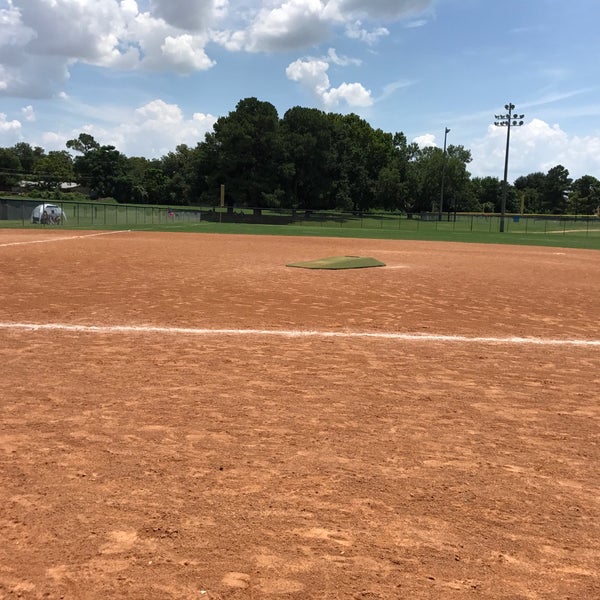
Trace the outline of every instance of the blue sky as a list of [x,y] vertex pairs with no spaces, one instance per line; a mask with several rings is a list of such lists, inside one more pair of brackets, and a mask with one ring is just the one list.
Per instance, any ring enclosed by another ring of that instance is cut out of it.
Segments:
[[65,141],[86,130],[102,144],[113,144],[128,156],[161,157],[181,143],[197,144],[219,116],[227,115],[242,98],[253,96],[275,105],[281,117],[292,106],[316,107],[326,111],[359,114],[373,126],[390,132],[403,131],[412,142],[442,146],[445,127],[449,127],[448,144],[460,144],[471,150],[473,159],[469,169],[474,176],[503,176],[506,129],[493,127],[494,114],[504,112],[504,104],[512,101],[525,116],[525,126],[511,130],[509,179],[562,164],[574,178],[587,174],[600,178],[600,1],[591,0],[245,0],[0,0],[0,147],[25,141],[49,150],[65,149]]

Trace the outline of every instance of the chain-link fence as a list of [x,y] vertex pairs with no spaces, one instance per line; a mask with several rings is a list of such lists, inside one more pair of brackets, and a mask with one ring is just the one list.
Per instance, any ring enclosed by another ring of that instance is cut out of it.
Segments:
[[[600,220],[599,216],[547,215],[505,215],[504,220],[499,214],[459,213],[379,213],[340,212],[284,209],[262,209],[219,207],[173,207],[93,202],[60,201],[56,202],[18,198],[0,198],[0,227],[57,226],[91,228],[174,226],[201,222],[267,225],[286,225],[348,229],[374,229],[410,232],[423,232],[492,233],[500,231],[502,219],[505,232],[556,235],[577,234],[600,237]],[[60,218],[43,218],[44,212],[49,216],[58,214]]]

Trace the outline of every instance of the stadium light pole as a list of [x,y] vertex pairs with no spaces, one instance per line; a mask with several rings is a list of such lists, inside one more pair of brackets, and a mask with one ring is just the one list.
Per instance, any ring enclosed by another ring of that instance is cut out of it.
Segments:
[[513,114],[512,112],[515,108],[515,104],[507,103],[504,108],[509,112],[506,114],[495,115],[495,119],[494,126],[507,127],[507,133],[505,157],[503,184],[501,206],[500,232],[504,232],[505,228],[505,219],[507,192],[507,185],[509,150],[511,126],[521,126],[525,123],[523,121],[524,115]]
[[443,206],[444,192],[445,174],[446,164],[446,152],[447,134],[451,131],[449,128],[445,127],[444,141],[442,170],[441,187],[439,209],[439,215],[438,220],[441,221],[442,219]]

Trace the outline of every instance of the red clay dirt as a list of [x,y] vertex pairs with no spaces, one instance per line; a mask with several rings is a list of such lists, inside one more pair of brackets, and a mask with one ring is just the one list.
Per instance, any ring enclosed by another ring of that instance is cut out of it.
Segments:
[[[0,599],[373,599],[600,599],[600,345],[574,345],[573,340],[600,341],[600,255],[597,251],[422,242],[138,232],[0,231]],[[370,256],[386,262],[386,267],[340,271],[291,270],[285,264],[344,254]],[[348,336],[345,333],[424,334],[422,339]],[[524,343],[511,337],[539,337],[543,344]],[[35,331],[18,324],[57,325]],[[108,327],[136,325],[137,331]],[[65,325],[99,327],[69,330]]]

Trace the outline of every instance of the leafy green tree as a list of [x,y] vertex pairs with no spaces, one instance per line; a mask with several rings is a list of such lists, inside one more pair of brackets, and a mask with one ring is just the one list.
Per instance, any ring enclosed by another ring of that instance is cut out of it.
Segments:
[[570,212],[574,214],[597,214],[600,209],[600,181],[595,177],[588,175],[584,175],[573,182],[572,184],[568,202]]
[[72,182],[74,178],[73,160],[70,154],[66,151],[51,151],[46,155],[36,161],[34,169],[34,173],[41,188],[49,190],[52,189],[58,189],[62,183]]
[[488,177],[478,177],[472,178],[470,183],[471,193],[470,197],[475,198],[476,206],[471,205],[468,209],[461,206],[461,210],[479,210],[483,212],[499,212],[501,207],[503,182],[496,177],[486,176]]
[[569,194],[571,188],[572,180],[569,176],[569,171],[561,165],[557,165],[549,170],[544,181],[543,194],[542,200],[544,212],[558,214],[562,214],[566,213]]
[[75,139],[68,140],[66,143],[67,148],[71,149],[83,155],[85,155],[94,150],[98,150],[100,148],[100,144],[96,141],[92,135],[87,133],[80,133],[78,137]]
[[394,136],[379,129],[375,130],[363,119],[354,114],[347,115],[330,115],[333,124],[332,155],[334,165],[332,176],[333,207],[358,212],[370,210],[383,203],[382,191],[393,196],[391,202],[395,204],[400,198],[401,190],[389,188],[395,180],[398,186],[401,182],[401,177],[393,177],[390,169],[401,168],[401,161]]
[[67,141],[66,146],[82,154],[74,159],[74,170],[78,180],[90,189],[90,198],[112,197],[120,202],[132,199],[133,181],[128,172],[128,159],[113,146],[109,145],[101,145],[89,134],[81,133],[77,139]]
[[420,149],[412,165],[415,178],[415,193],[412,211],[417,212],[422,212],[435,211],[439,201],[441,193],[441,177],[442,171],[443,153],[441,149],[429,146]]
[[465,166],[471,161],[470,151],[461,146],[449,145],[445,156],[442,150],[436,147],[425,147],[419,150],[411,164],[412,174],[414,178],[414,201],[412,210],[416,212],[433,211],[438,211],[441,198],[442,173],[444,172],[444,203],[443,210],[449,210],[454,209],[463,210],[462,202],[464,197],[469,195],[469,187],[470,175]]
[[305,209],[315,209],[327,207],[331,191],[335,161],[333,149],[333,123],[327,114],[317,109],[297,107],[287,110],[280,124],[282,159],[279,167],[282,186],[285,192],[285,204],[289,207]]
[[280,150],[279,135],[279,119],[275,107],[267,102],[262,102],[254,98],[246,98],[238,103],[235,110],[224,117],[219,118],[213,128],[213,133],[206,136],[204,144],[208,146],[206,157],[211,156],[214,161],[214,170],[210,175],[209,185],[216,190],[224,184],[229,195],[239,204],[259,209],[268,207],[279,185],[278,179]]
[[[397,169],[400,189],[395,191],[399,204],[395,207],[408,213],[415,212],[416,203],[419,193],[419,184],[417,162],[417,158],[420,152],[419,146],[414,142],[409,144],[405,135],[403,132],[398,132],[393,135],[393,142],[395,150],[394,158],[390,164],[391,168]],[[384,204],[382,207],[387,208]]]
[[192,201],[192,196],[195,186],[197,163],[195,150],[190,148],[185,144],[177,145],[175,152],[170,152],[161,158],[160,163],[161,168],[167,180],[166,185],[165,194],[171,204],[188,204]]
[[161,204],[170,203],[172,199],[169,195],[168,190],[168,186],[169,182],[168,178],[160,168],[156,167],[151,167],[145,171],[142,184],[147,193],[148,202],[155,204]]
[[443,210],[449,211],[454,210],[467,211],[471,203],[469,193],[470,174],[467,169],[467,165],[472,161],[471,151],[460,145],[450,145],[447,149],[446,163],[444,181],[444,203]]
[[36,163],[40,159],[44,157],[45,153],[44,149],[38,146],[32,147],[29,143],[23,142],[19,142],[12,147],[12,150],[19,158],[23,172],[26,177],[30,174],[34,173]]
[[368,136],[368,130],[363,126],[367,124],[354,114],[346,115],[331,114],[333,132],[334,168],[329,207],[326,208],[334,208],[344,210],[367,210],[369,206],[369,176],[366,158],[369,143]]
[[17,185],[21,178],[22,166],[18,156],[13,149],[7,148],[0,148],[0,189],[5,190],[9,190],[16,185]]
[[544,211],[544,205],[543,200],[546,176],[543,172],[535,172],[515,179],[514,186],[520,198],[523,198],[525,213],[540,214]]
[[384,166],[379,173],[375,188],[375,204],[377,208],[381,208],[389,211],[406,210],[405,199],[407,195],[407,184],[401,179],[401,168],[399,164],[400,161],[398,157],[397,159]]

